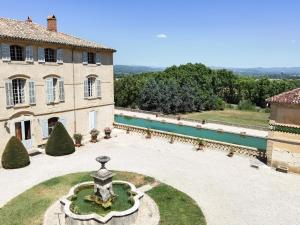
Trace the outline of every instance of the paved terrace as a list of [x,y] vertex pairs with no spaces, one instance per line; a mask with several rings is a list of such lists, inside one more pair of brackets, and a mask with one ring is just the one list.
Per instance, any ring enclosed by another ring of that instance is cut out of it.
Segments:
[[95,161],[95,157],[101,155],[109,155],[112,159],[107,165],[110,169],[136,172],[152,176],[190,195],[202,209],[209,225],[293,225],[300,224],[300,176],[295,174],[285,174],[277,172],[264,165],[258,169],[250,167],[249,158],[240,156],[227,157],[225,152],[207,150],[203,152],[196,152],[194,146],[177,142],[170,144],[167,139],[155,138],[147,140],[142,136],[133,133],[127,134],[123,131],[114,129],[112,140],[102,140],[94,145],[90,143],[78,149],[74,154],[61,157],[53,157],[42,154],[32,157],[30,167],[14,170],[8,170],[0,169],[0,207],[14,197],[34,185],[50,178],[73,172],[95,170],[99,168],[99,164]]
[[[255,129],[239,127],[212,123],[209,122],[205,124],[201,124],[201,122],[196,122],[183,120],[179,120],[184,125],[192,126],[197,127],[195,126],[199,125],[204,128],[215,130],[219,130],[221,129],[226,132],[230,132],[240,134],[240,133],[245,131],[246,135],[248,135],[266,138],[268,134],[268,131],[259,130]],[[145,113],[128,111],[124,110],[115,109],[115,114],[121,114],[129,116],[135,116],[139,118],[148,119],[159,121],[165,120],[166,122],[178,124],[178,120],[170,118],[162,117],[157,117],[154,115]]]

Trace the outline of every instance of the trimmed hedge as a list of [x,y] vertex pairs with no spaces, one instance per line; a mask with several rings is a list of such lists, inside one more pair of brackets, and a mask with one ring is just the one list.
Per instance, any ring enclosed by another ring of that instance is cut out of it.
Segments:
[[61,156],[71,154],[75,152],[75,148],[74,143],[72,139],[65,128],[62,123],[58,122],[57,122],[47,142],[45,150],[47,155],[56,156]]
[[22,143],[17,137],[13,136],[12,136],[6,145],[5,149],[2,155],[2,160],[1,158],[3,168],[8,169],[12,169],[21,168],[26,166],[30,164],[30,161],[28,153],[26,149]]

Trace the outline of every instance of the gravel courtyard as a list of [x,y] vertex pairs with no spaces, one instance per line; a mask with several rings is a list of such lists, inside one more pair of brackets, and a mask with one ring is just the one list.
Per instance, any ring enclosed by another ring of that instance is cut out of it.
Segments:
[[108,155],[113,159],[106,165],[109,169],[130,171],[152,176],[188,194],[195,199],[203,211],[209,225],[295,225],[300,224],[300,175],[279,173],[265,166],[255,169],[250,167],[249,158],[240,156],[226,157],[226,152],[212,151],[196,152],[193,145],[178,143],[170,144],[167,139],[154,138],[147,140],[142,136],[133,133],[128,135],[124,131],[114,130],[114,137],[109,140],[102,140],[96,144],[89,144],[80,148],[72,155],[61,157],[53,157],[42,154],[32,157],[30,167],[14,170],[8,170],[0,169],[0,207],[15,196],[36,184],[53,177],[74,172],[94,170],[100,168],[94,157],[101,155]]

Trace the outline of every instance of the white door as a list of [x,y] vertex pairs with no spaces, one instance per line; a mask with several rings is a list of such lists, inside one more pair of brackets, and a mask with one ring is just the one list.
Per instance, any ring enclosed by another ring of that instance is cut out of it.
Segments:
[[29,120],[23,120],[25,121],[16,122],[15,125],[15,136],[21,140],[26,149],[31,149],[32,147],[32,142],[31,125],[31,121]]

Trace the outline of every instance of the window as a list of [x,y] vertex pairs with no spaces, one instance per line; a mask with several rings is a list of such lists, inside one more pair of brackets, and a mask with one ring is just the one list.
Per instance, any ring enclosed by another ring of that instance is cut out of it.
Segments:
[[93,97],[95,90],[95,80],[97,80],[93,77],[89,77],[88,80],[88,97]]
[[46,84],[47,102],[48,104],[53,103],[61,102],[65,101],[64,82],[63,78],[49,77],[46,80]]
[[23,48],[21,46],[13,45],[11,46],[10,47],[10,52],[11,60],[16,61],[23,61]]
[[13,101],[14,105],[17,104],[21,104],[25,102],[24,88],[25,86],[25,79],[13,79],[12,81],[13,97]]
[[55,51],[54,49],[47,48],[43,51],[45,51],[45,61],[48,62],[56,62]]
[[90,52],[88,52],[88,64],[95,64],[95,57],[94,53]]
[[48,120],[48,135],[49,137],[52,132],[54,128],[58,121],[58,117],[53,117],[49,119]]

